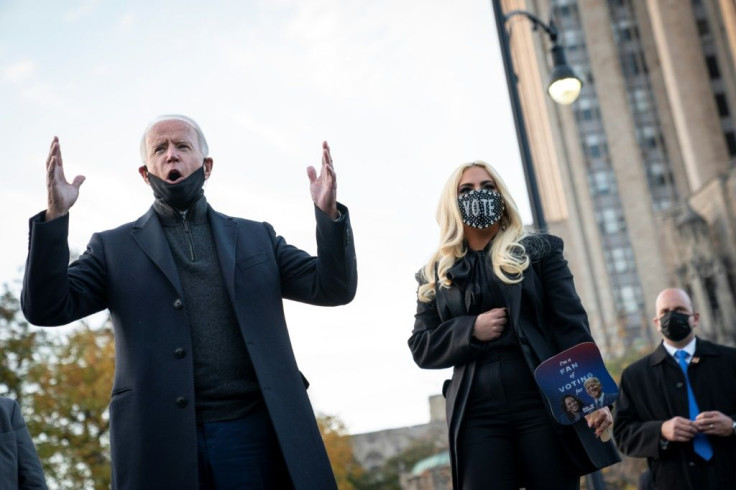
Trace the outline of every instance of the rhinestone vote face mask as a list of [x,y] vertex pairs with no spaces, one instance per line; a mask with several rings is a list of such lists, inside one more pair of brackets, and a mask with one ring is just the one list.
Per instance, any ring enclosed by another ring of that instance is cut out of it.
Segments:
[[498,191],[489,189],[479,189],[460,195],[457,199],[463,222],[466,225],[480,229],[484,229],[493,225],[501,219],[504,208],[503,199]]

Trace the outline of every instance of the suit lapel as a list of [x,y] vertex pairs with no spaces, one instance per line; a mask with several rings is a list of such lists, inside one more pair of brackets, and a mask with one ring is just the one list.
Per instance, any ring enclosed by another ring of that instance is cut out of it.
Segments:
[[687,393],[684,374],[677,363],[667,351],[662,342],[650,356],[649,363],[655,374],[654,380],[657,385],[652,389],[657,393],[662,393],[661,402],[666,408],[666,413],[672,415],[678,415],[687,417],[689,411],[688,404]]
[[183,295],[183,291],[176,266],[167,240],[153,208],[151,207],[148,212],[135,223],[132,234],[134,240],[151,260],[161,271],[176,290],[180,297]]

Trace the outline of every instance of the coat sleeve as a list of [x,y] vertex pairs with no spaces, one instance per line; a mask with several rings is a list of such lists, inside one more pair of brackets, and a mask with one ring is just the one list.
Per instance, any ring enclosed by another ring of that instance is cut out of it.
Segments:
[[70,265],[69,262],[70,254],[67,241],[69,220],[69,214],[47,222],[43,221],[44,214],[41,213],[30,219],[29,248],[21,295],[22,310],[28,321],[35,325],[44,326],[55,326],[64,325],[105,309],[107,305],[105,284],[104,249],[99,234],[93,235],[85,252]]
[[47,488],[41,463],[34,446],[29,432],[20,412],[20,408],[16,402],[13,402],[12,425],[16,433],[18,464],[18,482],[20,490],[38,490]]
[[555,338],[558,349],[563,350],[583,342],[592,342],[587,314],[577,293],[574,285],[573,276],[563,255],[564,241],[559,237],[548,235],[550,249],[541,260],[540,266],[542,286],[547,305],[548,320],[551,331]]
[[[483,350],[485,344],[475,341],[472,336],[476,315],[464,315],[442,321],[437,311],[436,300],[434,299],[428,303],[417,300],[414,329],[408,343],[414,359],[418,366],[422,368],[441,369],[464,364],[476,358],[479,352]],[[424,282],[419,278],[420,285]]]
[[341,216],[335,222],[315,206],[316,222],[317,256],[315,257],[287,243],[281,236],[277,236],[270,225],[266,225],[273,244],[278,265],[283,297],[289,299],[322,306],[335,306],[349,303],[354,298],[357,287],[357,269],[355,251],[348,210],[344,205],[337,203]]
[[635,372],[627,368],[622,374],[619,390],[619,394],[613,427],[615,440],[620,451],[631,457],[650,458],[657,458],[663,450],[660,444],[661,436],[661,427],[664,420],[645,420],[641,408],[636,405],[643,402],[642,397],[637,396],[637,386],[642,384],[636,382]]

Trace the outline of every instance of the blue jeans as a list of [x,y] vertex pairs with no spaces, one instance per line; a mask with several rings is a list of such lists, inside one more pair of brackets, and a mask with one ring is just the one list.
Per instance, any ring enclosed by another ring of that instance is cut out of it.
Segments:
[[199,490],[224,490],[228,489],[253,490],[289,489],[293,487],[267,410],[263,408],[245,417],[235,420],[197,424],[197,432],[199,475]]

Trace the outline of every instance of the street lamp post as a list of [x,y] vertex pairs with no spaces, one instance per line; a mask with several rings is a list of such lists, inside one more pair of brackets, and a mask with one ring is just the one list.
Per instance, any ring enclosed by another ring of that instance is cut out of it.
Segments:
[[[505,23],[512,17],[522,15],[531,21],[534,29],[542,29],[549,37],[552,44],[551,50],[553,65],[547,90],[551,98],[559,104],[568,105],[576,100],[582,88],[582,82],[567,64],[563,47],[557,43],[558,31],[553,23],[545,24],[540,18],[529,12],[521,10],[515,10],[505,13],[502,8],[500,0],[491,0],[498,33],[499,41],[508,87],[523,169],[525,176],[534,225],[539,232],[547,232],[547,227],[538,187],[517,85],[517,80],[510,49],[509,35]],[[600,470],[587,475],[588,484],[595,490],[606,489]]]
[[522,166],[525,176],[534,225],[539,232],[547,232],[547,223],[545,219],[531,153],[517,85],[517,80],[510,49],[509,35],[505,25],[509,18],[517,15],[521,15],[529,19],[533,24],[534,29],[541,28],[550,38],[553,44],[551,50],[553,61],[553,69],[550,75],[550,82],[548,88],[548,93],[556,102],[566,105],[571,104],[579,95],[582,83],[566,63],[564,49],[557,42],[557,30],[553,23],[546,24],[530,12],[519,10],[514,10],[505,14],[501,5],[501,0],[491,0],[498,33],[499,41],[507,82],[520,152]]

